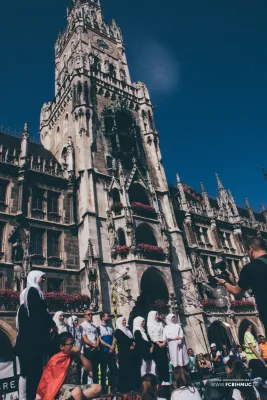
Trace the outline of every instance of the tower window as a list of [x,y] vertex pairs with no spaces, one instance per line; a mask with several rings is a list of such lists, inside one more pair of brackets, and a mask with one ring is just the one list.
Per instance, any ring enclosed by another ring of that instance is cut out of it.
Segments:
[[94,56],[93,61],[93,68],[99,70],[101,70],[101,66],[100,59],[96,56]]
[[6,203],[6,194],[8,183],[8,181],[4,180],[0,180],[0,202],[5,203]]
[[3,245],[4,239],[3,241],[4,234],[4,230],[5,226],[4,224],[0,224],[0,252],[4,251],[3,250]]
[[58,257],[59,255],[59,241],[60,233],[56,232],[48,231],[47,234],[47,253],[48,257]]
[[138,226],[136,230],[136,244],[148,244],[153,246],[157,246],[157,242],[153,232],[149,225],[145,224],[142,224]]
[[44,231],[37,229],[33,229],[31,232],[31,253],[35,255],[43,255],[43,239]]
[[125,82],[126,82],[126,74],[124,69],[121,69],[120,72],[120,76],[122,81]]
[[118,242],[119,246],[124,246],[126,245],[126,241],[125,234],[123,229],[119,228],[118,231],[117,235],[118,237]]
[[48,207],[48,213],[58,213],[58,201],[59,197],[58,193],[52,192],[48,192],[48,197],[47,201]]
[[35,190],[34,188],[33,194],[32,205],[32,209],[41,210],[43,209],[44,191],[40,189],[36,188]]

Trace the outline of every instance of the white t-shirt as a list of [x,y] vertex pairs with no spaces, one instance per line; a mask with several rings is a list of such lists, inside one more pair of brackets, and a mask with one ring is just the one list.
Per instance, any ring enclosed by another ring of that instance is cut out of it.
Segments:
[[[236,389],[233,390],[232,399],[235,400],[243,400],[243,398],[241,394],[240,390]],[[260,396],[258,391],[254,386],[254,390],[256,394],[256,398],[259,399],[260,399]]]
[[171,396],[171,400],[201,400],[201,397],[198,390],[196,388],[192,387],[188,388],[182,387],[173,392]]
[[[86,321],[84,321],[81,325],[83,330],[83,334],[86,334],[87,338],[94,344],[96,344],[98,335],[97,327],[93,324]],[[85,344],[85,347],[88,348],[89,346]]]

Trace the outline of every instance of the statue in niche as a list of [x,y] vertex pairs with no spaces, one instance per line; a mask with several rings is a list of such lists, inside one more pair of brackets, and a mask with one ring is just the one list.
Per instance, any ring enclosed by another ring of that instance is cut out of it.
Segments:
[[82,85],[80,81],[78,81],[77,86],[77,104],[81,104],[81,99],[82,89]]
[[163,245],[164,251],[167,257],[170,257],[170,244],[168,236],[166,232],[167,231],[163,231],[162,233],[163,237]]
[[142,114],[143,119],[144,127],[145,132],[148,132],[149,123],[148,119],[147,114],[148,113],[144,112]]
[[12,262],[15,263],[21,263],[23,262],[24,252],[22,245],[22,240],[20,236],[17,240],[17,242],[13,244],[12,249]]
[[109,209],[107,212],[107,223],[109,239],[110,244],[110,248],[113,249],[117,243],[117,241],[115,229],[113,218],[112,215],[112,213]]
[[48,103],[44,103],[44,104],[41,111],[41,121],[45,121],[49,119],[51,112],[51,102],[46,102]]

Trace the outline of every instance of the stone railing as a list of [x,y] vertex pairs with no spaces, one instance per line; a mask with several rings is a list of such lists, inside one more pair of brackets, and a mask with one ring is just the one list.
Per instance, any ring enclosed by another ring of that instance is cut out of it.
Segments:
[[162,247],[155,246],[143,243],[137,245],[137,252],[140,258],[152,260],[161,261],[165,261],[166,259],[166,255]]
[[141,216],[146,218],[157,219],[158,217],[157,213],[154,207],[148,206],[150,205],[145,205],[141,203],[137,202],[133,202],[132,204],[131,202],[131,207],[133,215],[136,215]]
[[131,250],[129,246],[123,245],[125,246],[118,246],[114,249],[112,251],[111,255],[114,260],[119,261],[127,259],[129,254]]
[[61,165],[59,163],[39,157],[35,158],[32,154],[30,157],[30,169],[34,170],[35,171],[45,173],[59,177],[60,177],[64,178],[65,172]]
[[6,212],[8,207],[8,205],[3,202],[0,201],[0,212]]
[[16,149],[8,148],[2,145],[0,145],[0,161],[7,163],[18,165],[19,163],[19,155],[20,151]]

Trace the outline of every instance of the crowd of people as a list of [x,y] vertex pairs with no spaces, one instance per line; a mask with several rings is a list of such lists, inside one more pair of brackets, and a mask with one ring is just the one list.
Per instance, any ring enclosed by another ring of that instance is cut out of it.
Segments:
[[[212,343],[208,354],[201,353],[196,356],[191,348],[187,349],[183,329],[175,320],[175,314],[169,314],[164,322],[160,320],[158,311],[152,311],[148,314],[147,321],[142,317],[134,318],[132,331],[128,326],[126,318],[122,316],[116,320],[115,331],[111,326],[109,313],[103,311],[100,315],[101,324],[97,327],[93,322],[93,315],[90,309],[84,312],[84,321],[80,324],[78,316],[72,315],[66,322],[63,311],[57,311],[52,319],[47,309],[42,289],[46,278],[44,273],[39,271],[31,271],[27,279],[27,288],[20,294],[20,306],[17,317],[17,325],[18,333],[15,348],[20,364],[19,394],[21,400],[86,399],[96,398],[100,393],[107,393],[110,386],[112,392],[126,393],[133,391],[146,391],[145,388],[165,387],[164,398],[198,400],[200,395],[197,388],[190,383],[190,379],[202,381],[215,375],[226,374],[231,378],[236,374],[244,377],[248,373],[265,389],[266,378],[267,343],[264,336],[255,337],[252,325],[248,323],[243,342],[230,348],[224,343],[219,349],[216,343]],[[234,399],[259,399],[260,394],[256,390],[250,393],[252,397],[243,397],[236,392]],[[173,381],[169,373],[173,372]],[[207,393],[211,390],[207,385]]]
[[147,374],[154,374],[161,385],[168,385],[170,381],[169,360],[174,368],[178,366],[186,367],[189,361],[182,327],[175,321],[175,314],[169,314],[166,319],[166,325],[159,321],[158,311],[150,311],[147,321],[141,317],[135,318],[133,322],[133,331],[128,328],[126,318],[122,316],[116,320],[116,330],[109,325],[110,315],[104,311],[100,315],[101,324],[97,327],[93,322],[93,313],[87,309],[84,314],[84,321],[80,324],[77,316],[72,315],[66,323],[63,311],[57,311],[52,319],[47,309],[43,293],[43,285],[45,281],[45,273],[38,271],[31,271],[27,279],[27,288],[20,294],[20,306],[17,317],[17,325],[18,333],[15,348],[15,352],[19,359],[20,365],[20,378],[19,385],[20,399],[63,399],[71,397],[75,399],[96,397],[100,392],[107,393],[108,385],[112,391],[128,392],[140,389],[141,378]]

